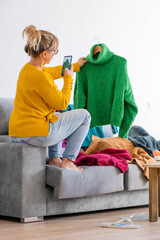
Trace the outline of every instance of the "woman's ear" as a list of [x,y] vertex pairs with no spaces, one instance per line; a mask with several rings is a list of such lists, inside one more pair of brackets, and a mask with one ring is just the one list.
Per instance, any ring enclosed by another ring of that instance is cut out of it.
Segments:
[[45,52],[47,51],[44,51],[41,53],[43,58],[46,58],[47,53]]

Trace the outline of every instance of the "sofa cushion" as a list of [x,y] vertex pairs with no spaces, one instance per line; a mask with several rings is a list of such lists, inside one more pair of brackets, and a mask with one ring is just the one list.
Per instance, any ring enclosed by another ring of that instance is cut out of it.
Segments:
[[148,189],[149,187],[149,183],[146,177],[144,175],[143,177],[143,172],[141,168],[140,170],[140,167],[135,164],[128,164],[128,170],[124,175],[124,186],[125,190],[130,190],[128,191],[137,190]]
[[11,142],[11,137],[7,135],[0,135],[0,142]]
[[14,101],[13,99],[5,98],[0,98],[0,135],[7,135],[8,133],[8,125],[11,113],[13,109],[14,105]]
[[97,196],[95,195],[110,193],[124,190],[123,179],[124,181],[124,174],[120,173],[119,169],[112,166],[82,166],[84,170],[82,171],[68,170],[64,169],[51,165],[47,165],[47,185],[48,185],[54,188],[54,197],[60,199],[73,198],[91,196]]

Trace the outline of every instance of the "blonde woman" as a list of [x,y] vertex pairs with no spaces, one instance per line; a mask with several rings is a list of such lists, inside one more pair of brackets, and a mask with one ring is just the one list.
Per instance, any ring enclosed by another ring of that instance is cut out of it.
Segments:
[[[89,112],[83,109],[74,110],[62,113],[57,113],[56,110],[65,110],[69,103],[71,97],[73,69],[77,73],[85,63],[84,58],[80,58],[77,63],[72,65],[70,70],[65,69],[63,90],[59,91],[55,83],[55,80],[61,77],[62,66],[50,67],[43,67],[47,64],[49,64],[52,59],[58,52],[58,48],[59,42],[57,37],[48,31],[37,30],[35,26],[31,25],[24,29],[23,34],[23,38],[26,34],[27,40],[25,48],[25,52],[31,57],[29,62],[24,65],[20,72],[18,80],[13,112],[12,112],[9,123],[9,134],[12,138],[12,142],[24,142],[35,146],[48,147],[49,149],[49,164],[59,166],[63,168],[75,170],[83,170],[75,166],[73,162],[74,162],[79,152],[81,146],[88,132],[91,118]],[[67,138],[67,142],[65,150],[62,156],[62,140]]]

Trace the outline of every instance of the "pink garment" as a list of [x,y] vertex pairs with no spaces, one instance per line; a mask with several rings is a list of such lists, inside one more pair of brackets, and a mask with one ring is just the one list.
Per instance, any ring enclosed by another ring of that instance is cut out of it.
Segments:
[[80,151],[74,163],[77,165],[86,165],[90,166],[97,165],[104,166],[108,165],[108,166],[112,165],[119,168],[122,173],[125,173],[128,169],[128,164],[126,160],[131,160],[132,158],[129,152],[125,149],[117,149],[110,148],[100,151],[97,151],[93,154],[89,154],[87,155],[81,152]]
[[64,139],[62,143],[62,148],[65,148],[66,146],[67,139]]

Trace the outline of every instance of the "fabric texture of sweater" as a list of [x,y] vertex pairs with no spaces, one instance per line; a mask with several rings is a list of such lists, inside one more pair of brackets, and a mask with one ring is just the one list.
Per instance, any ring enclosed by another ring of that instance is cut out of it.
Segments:
[[132,159],[127,162],[130,163],[136,163],[143,171],[143,175],[147,177],[148,180],[149,178],[149,168],[147,167],[143,167],[143,164],[153,164],[157,163],[157,161],[149,155],[146,151],[139,147],[134,146],[134,145],[131,141],[127,139],[123,139],[119,137],[109,138],[101,138],[94,136],[92,136],[92,141],[88,149],[83,153],[87,155],[89,154],[93,154],[97,151],[101,151],[109,148],[120,149],[125,149],[131,154],[132,158]]
[[[18,137],[49,136],[49,122],[54,122],[59,118],[53,114],[57,109],[64,110],[66,109],[69,103],[71,94],[72,86],[72,78],[70,75],[64,76],[64,84],[62,90],[59,90],[54,80],[61,78],[62,66],[50,67],[45,67],[41,70],[28,63],[21,69],[18,80],[17,85],[16,95],[14,103],[14,108],[11,114],[9,124],[9,136]],[[79,64],[75,62],[74,67],[74,71],[79,71]]]
[[76,159],[75,164],[79,166],[82,165],[95,166],[93,165],[106,166],[112,166],[112,165],[120,169],[122,173],[125,173],[128,169],[128,164],[126,160],[131,160],[132,158],[129,152],[125,149],[115,149],[109,148],[99,152],[97,151],[93,154],[88,155],[84,154],[81,151],[78,155]]
[[[134,98],[132,89],[131,84],[129,80],[127,69],[127,63],[126,59],[116,55],[108,49],[108,47],[104,44],[95,44],[91,49],[90,54],[86,58],[87,62],[76,75],[76,79],[74,93],[74,108],[84,108],[88,110],[91,115],[91,128],[93,127],[105,125],[109,124],[114,125],[120,127],[119,132],[119,136],[123,138],[128,136],[128,132],[135,118],[138,111]],[[93,51],[95,46],[98,45],[102,46],[101,52],[93,56]]]

